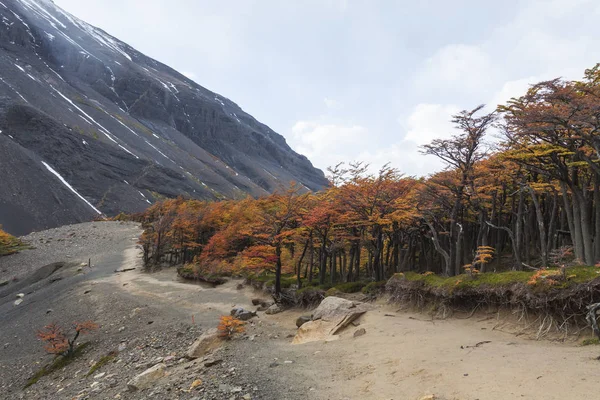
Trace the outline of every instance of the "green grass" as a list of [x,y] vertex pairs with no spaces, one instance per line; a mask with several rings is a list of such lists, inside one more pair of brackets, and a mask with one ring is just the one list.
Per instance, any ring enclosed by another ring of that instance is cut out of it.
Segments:
[[43,367],[38,371],[30,378],[28,380],[24,388],[25,389],[33,385],[38,382],[41,378],[50,374],[55,371],[59,370],[67,366],[84,353],[85,349],[91,344],[89,342],[85,342],[78,346],[70,357],[58,356],[53,360],[50,364]]
[[[463,274],[453,277],[445,277],[433,274],[426,275],[410,272],[394,275],[398,278],[403,278],[409,281],[420,281],[431,287],[449,289],[447,290],[484,287],[497,287],[508,286],[517,283],[527,284],[536,271],[508,271],[496,273],[491,272],[477,274],[472,277],[467,274]],[[566,272],[567,280],[552,286],[544,284],[543,280],[532,286],[537,289],[552,288],[556,289],[567,288],[576,284],[588,282],[600,276],[600,268],[588,266],[577,266],[575,267],[567,267]],[[552,274],[559,274],[558,268],[551,268],[547,270]]]
[[116,358],[117,354],[116,352],[112,351],[111,352],[104,356],[90,368],[89,372],[85,376],[88,377],[92,375],[103,366],[107,364]]
[[387,281],[383,280],[385,281],[372,282],[368,283],[365,287],[362,288],[361,292],[364,294],[371,295],[375,295],[383,291],[385,288]]
[[600,340],[597,338],[590,338],[582,341],[581,346],[598,345],[600,344]]

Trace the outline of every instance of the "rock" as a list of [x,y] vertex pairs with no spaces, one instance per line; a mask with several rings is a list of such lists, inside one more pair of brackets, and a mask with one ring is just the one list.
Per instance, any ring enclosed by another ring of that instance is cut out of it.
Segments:
[[169,356],[165,357],[163,361],[166,363],[174,362],[176,359],[176,357],[171,355],[172,356]]
[[353,337],[357,337],[362,336],[366,334],[366,329],[364,328],[360,328],[354,332]]
[[22,299],[25,295],[26,294],[20,293],[16,295],[16,297]]
[[119,332],[123,332],[125,329],[125,327],[123,326],[119,328],[118,331]]
[[190,387],[190,391],[191,390],[197,387],[202,385],[202,380],[198,379],[197,379],[193,381]]
[[256,298],[251,300],[252,304],[252,305],[256,306],[261,304],[263,300]]
[[1,281],[0,282],[0,287],[5,286],[9,284],[9,281],[7,280],[3,280]]
[[161,363],[154,366],[139,374],[132,379],[128,383],[127,381],[127,386],[130,391],[134,391],[144,389],[149,387],[153,385],[157,380],[161,378],[165,375],[166,365]]
[[46,312],[46,314],[49,314],[53,312],[53,310],[51,309],[47,309]]
[[211,367],[215,365],[219,364],[224,360],[220,358],[210,358],[205,361],[203,365],[206,367]]
[[218,348],[222,345],[222,340],[218,337],[218,329],[214,328],[207,331],[198,338],[189,348],[186,356],[190,359],[194,359],[202,357],[205,355]]
[[94,379],[99,379],[105,376],[106,374],[106,372],[101,372],[103,373],[100,373],[94,376]]
[[120,343],[117,350],[119,351],[117,352],[122,352],[127,348],[127,344],[125,342],[121,342],[123,343]]
[[246,394],[242,396],[242,399],[245,400],[251,400],[251,396],[250,394]]
[[271,315],[277,314],[282,312],[283,310],[279,305],[275,304],[272,304],[265,312],[266,314]]
[[24,299],[20,298],[14,301],[14,305],[16,306],[20,305],[23,301],[23,300]]
[[252,318],[257,316],[255,312],[252,312],[244,309],[240,307],[236,307],[231,310],[230,315],[234,317],[243,321],[246,321]]
[[299,328],[305,323],[310,321],[313,319],[309,316],[301,316],[297,318],[296,322],[296,326]]
[[244,285],[240,283],[240,285],[239,283],[236,287],[237,290],[242,290],[244,287]]
[[332,296],[324,299],[312,315],[312,320],[303,324],[298,330],[292,344],[298,344],[323,340],[334,340],[338,338],[337,333],[363,314],[372,307],[364,303],[356,302]]
[[418,400],[435,400],[438,398],[434,395],[427,395],[422,397]]

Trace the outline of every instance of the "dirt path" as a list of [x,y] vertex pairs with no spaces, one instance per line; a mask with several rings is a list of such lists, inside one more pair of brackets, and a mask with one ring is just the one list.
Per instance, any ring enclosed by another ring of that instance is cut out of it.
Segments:
[[[440,399],[474,400],[594,398],[600,387],[597,377],[599,348],[530,340],[494,330],[496,321],[478,317],[465,320],[454,319],[430,321],[424,315],[399,312],[384,304],[379,304],[358,321],[367,334],[354,338],[355,327],[350,327],[335,341],[290,345],[297,316],[307,313],[296,309],[271,316],[261,313],[249,323],[245,337],[227,343],[222,353],[223,362],[207,371],[181,357],[200,332],[216,325],[220,315],[228,314],[234,305],[252,309],[251,298],[265,296],[248,288],[237,290],[237,280],[216,288],[180,281],[172,269],[150,274],[140,272],[141,259],[132,236],[139,228],[127,225],[72,226],[64,232],[78,249],[69,260],[71,266],[60,270],[61,280],[51,282],[52,276],[18,290],[25,293],[24,303],[16,307],[10,283],[0,294],[0,397],[60,399],[66,398],[189,399],[341,400],[345,399],[388,400],[410,400],[434,393]],[[101,331],[92,336],[93,347],[83,359],[23,392],[23,381],[47,359],[32,332],[52,320],[61,323],[92,318],[103,326]],[[126,382],[158,359],[172,357],[169,375],[148,391],[132,393],[127,391]],[[27,271],[34,271],[48,261],[60,260],[60,252],[44,247],[18,257],[28,262]],[[117,347],[125,348],[100,378],[82,376],[93,362]],[[78,263],[86,258],[92,252],[96,261],[92,271],[77,271]],[[100,253],[94,238],[96,234],[112,244]],[[198,389],[190,392],[189,384],[199,378],[204,384]],[[17,259],[4,263],[5,270],[19,264]],[[115,273],[116,269],[137,268],[129,272]],[[35,239],[45,243],[44,234]]]

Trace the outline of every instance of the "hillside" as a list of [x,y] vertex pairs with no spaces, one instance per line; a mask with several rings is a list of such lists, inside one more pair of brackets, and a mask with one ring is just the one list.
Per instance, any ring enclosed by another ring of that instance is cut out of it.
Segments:
[[202,199],[238,198],[248,195],[257,196],[266,194],[291,181],[299,182],[309,190],[317,190],[327,183],[321,170],[315,169],[307,158],[294,152],[283,137],[245,112],[234,102],[201,86],[169,67],[142,54],[123,42],[71,15],[48,0],[1,0],[0,7],[0,172],[2,179],[0,194],[0,222],[8,232],[15,234],[91,219],[99,214],[113,215],[119,212],[139,212],[160,198],[182,195]]

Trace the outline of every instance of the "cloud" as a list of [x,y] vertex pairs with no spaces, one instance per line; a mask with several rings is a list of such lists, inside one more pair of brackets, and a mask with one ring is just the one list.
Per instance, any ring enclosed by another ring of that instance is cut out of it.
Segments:
[[329,123],[317,120],[302,120],[296,122],[291,130],[291,139],[290,144],[296,151],[307,156],[318,167],[322,169],[332,166],[342,161],[348,161],[348,154],[358,154],[361,148],[367,145],[368,141],[368,131],[365,127],[358,125],[348,125]]
[[481,46],[462,44],[449,44],[439,49],[430,57],[424,63],[424,67],[417,77],[417,85],[425,89],[439,91],[439,89],[456,89],[461,91],[480,92],[489,84],[489,77],[493,68],[490,57]]
[[417,145],[423,145],[429,143],[434,139],[441,138],[447,138],[456,133],[451,121],[452,116],[461,110],[455,105],[448,105],[423,103],[417,105],[405,121],[399,121],[404,126],[407,132],[403,140],[411,142]]

